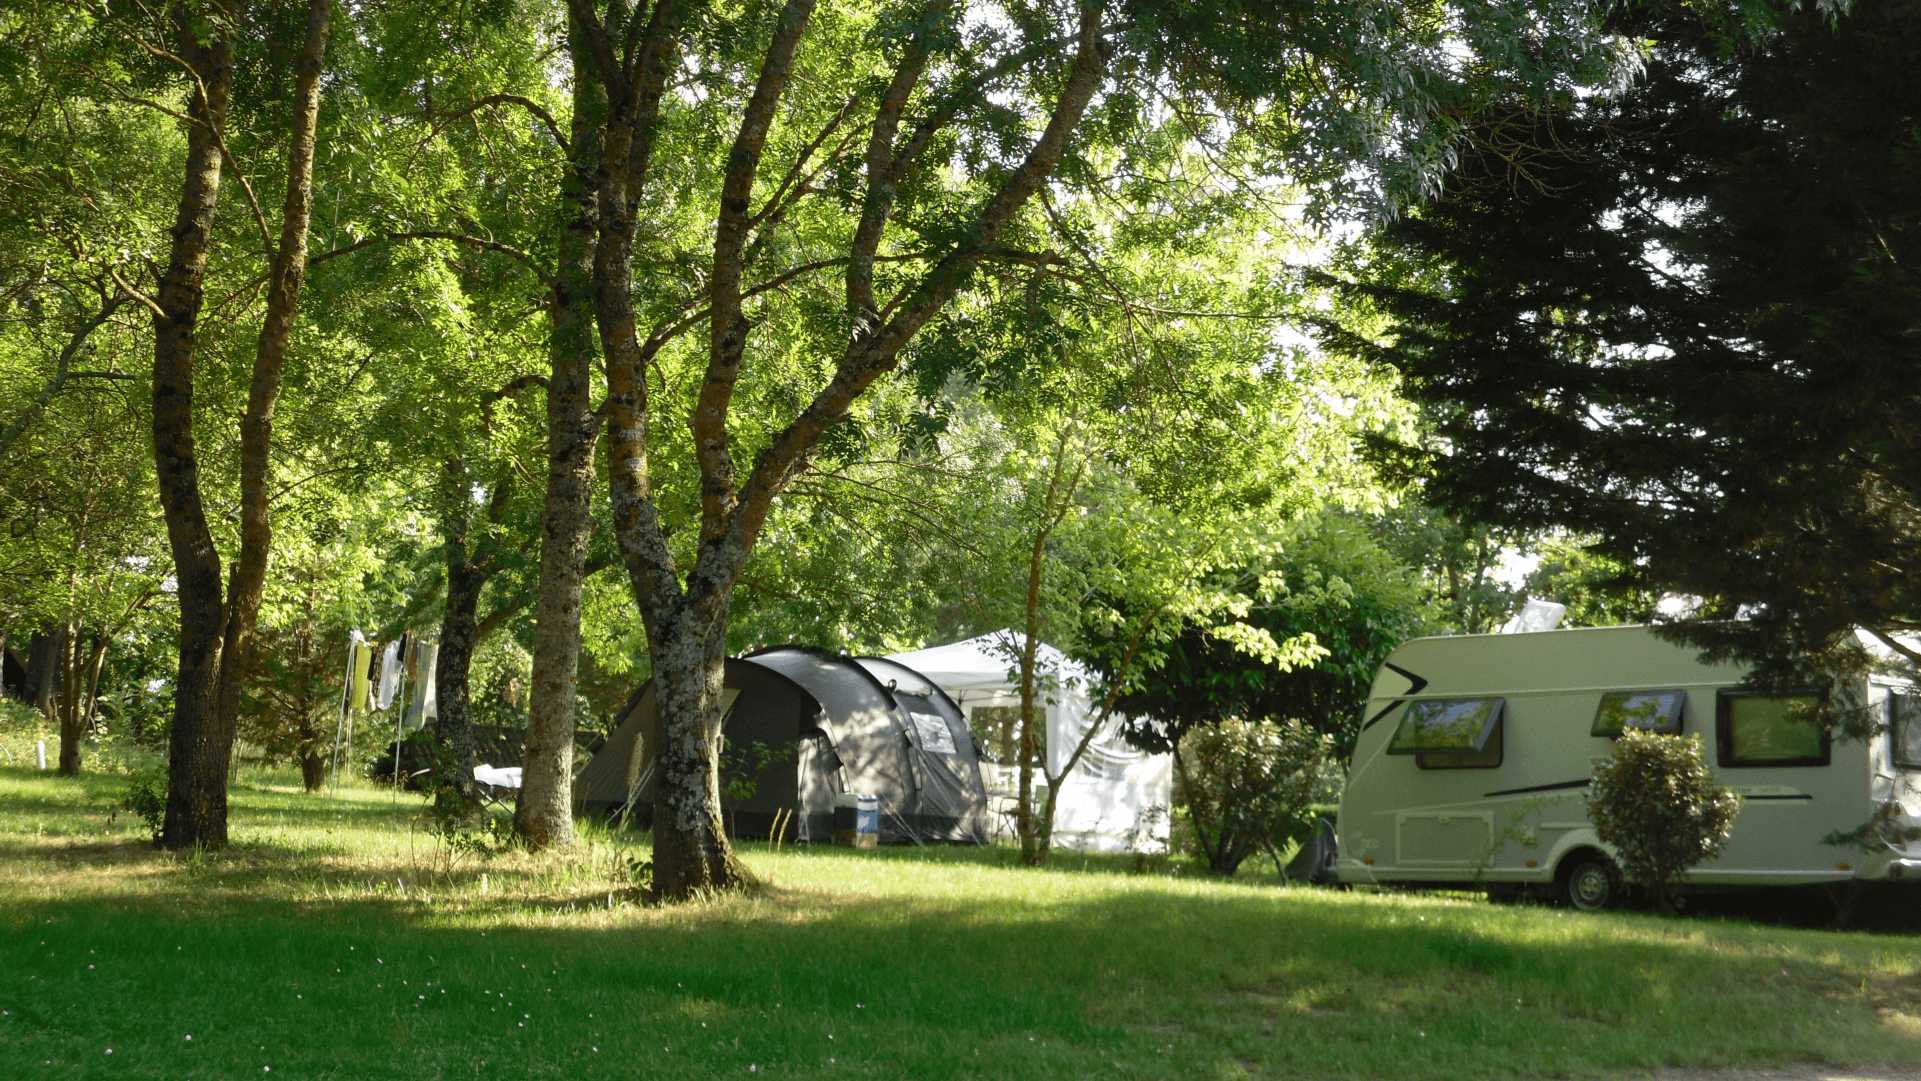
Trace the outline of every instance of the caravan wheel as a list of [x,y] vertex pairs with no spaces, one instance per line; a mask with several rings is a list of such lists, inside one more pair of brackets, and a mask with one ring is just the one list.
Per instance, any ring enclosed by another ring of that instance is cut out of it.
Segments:
[[1588,852],[1571,857],[1559,880],[1560,901],[1567,907],[1582,910],[1597,910],[1609,907],[1621,898],[1623,890],[1620,874],[1611,861],[1599,853]]

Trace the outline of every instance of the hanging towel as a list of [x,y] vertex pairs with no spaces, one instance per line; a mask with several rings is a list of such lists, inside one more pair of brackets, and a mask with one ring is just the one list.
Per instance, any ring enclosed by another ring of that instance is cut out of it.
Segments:
[[429,718],[437,718],[436,678],[435,680],[438,642],[418,642],[415,652],[415,679],[408,716],[407,727],[412,730],[421,729]]
[[372,645],[366,641],[358,630],[351,632],[348,654],[347,673],[347,709],[362,712],[368,709],[371,684],[369,671],[373,657]]
[[403,669],[404,649],[407,637],[403,635],[388,642],[381,653],[380,670],[372,708],[376,710],[385,710],[392,705],[397,692]]

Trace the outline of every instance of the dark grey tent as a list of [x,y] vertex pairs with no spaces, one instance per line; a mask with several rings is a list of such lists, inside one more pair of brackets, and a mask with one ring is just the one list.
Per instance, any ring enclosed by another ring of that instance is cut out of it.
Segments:
[[[781,833],[789,839],[824,842],[832,839],[833,799],[843,792],[878,796],[882,842],[935,841],[987,842],[985,796],[974,746],[961,711],[935,687],[912,670],[878,658],[855,659],[789,645],[726,661],[723,742],[737,748],[756,742],[786,754],[760,770],[752,797],[729,809],[729,828],[743,837],[769,838],[778,814],[788,810]],[[650,758],[641,735],[653,718],[654,694],[651,680],[631,697],[608,741],[575,779],[575,800],[585,812],[613,814],[632,800],[631,817],[650,826],[654,786]]]

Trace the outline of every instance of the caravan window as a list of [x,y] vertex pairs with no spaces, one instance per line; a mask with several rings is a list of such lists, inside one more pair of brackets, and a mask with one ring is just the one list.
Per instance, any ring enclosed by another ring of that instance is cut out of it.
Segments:
[[1473,768],[1492,768],[1500,765],[1502,756],[1502,728],[1505,700],[1501,698],[1452,700],[1420,700],[1410,704],[1387,749],[1387,754],[1416,755],[1418,765],[1424,769]]
[[1822,766],[1830,763],[1830,734],[1816,714],[1823,696],[1817,689],[1781,694],[1722,690],[1717,697],[1717,737],[1720,765],[1727,767]]
[[1901,769],[1921,770],[1921,695],[1890,693],[1888,697],[1894,763]]
[[1686,693],[1680,690],[1614,692],[1603,695],[1590,734],[1598,737],[1617,738],[1626,729],[1643,729],[1666,734],[1680,732]]

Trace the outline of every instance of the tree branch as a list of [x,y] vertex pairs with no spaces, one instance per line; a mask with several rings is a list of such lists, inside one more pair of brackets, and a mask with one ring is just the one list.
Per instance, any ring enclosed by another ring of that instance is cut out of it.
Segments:
[[59,392],[68,379],[85,376],[131,379],[131,376],[117,373],[71,372],[69,366],[90,335],[107,321],[125,301],[130,293],[102,299],[101,310],[73,333],[57,357],[55,374],[27,409],[0,436],[0,456],[4,456],[13,443],[33,420]]
[[349,246],[310,256],[306,264],[310,267],[337,257],[353,253],[380,243],[419,240],[445,240],[463,244],[482,250],[505,255],[520,262],[534,272],[547,287],[553,288],[553,277],[530,256],[506,244],[482,238],[442,231],[414,231],[367,237]]
[[1076,54],[1048,124],[1019,167],[1010,172],[976,216],[964,239],[904,294],[910,301],[871,337],[852,337],[835,374],[798,418],[777,433],[758,458],[731,526],[734,548],[752,547],[778,493],[806,466],[821,435],[845,414],[854,400],[878,378],[897,364],[899,353],[924,324],[945,306],[1017,213],[1052,172],[1101,81],[1110,51],[1100,33],[1101,4],[1095,1],[1082,8]]
[[718,541],[734,519],[737,496],[732,456],[728,441],[728,411],[744,353],[748,326],[741,309],[740,285],[753,186],[780,99],[792,74],[794,58],[813,13],[816,0],[786,0],[731,148],[718,208],[711,282],[711,333],[709,362],[692,423],[701,486],[703,543]]
[[570,150],[570,144],[548,110],[531,100],[520,95],[502,93],[487,96],[440,118],[434,130],[436,134],[448,125],[481,109],[504,104],[517,105],[531,114],[540,121],[564,153]]

